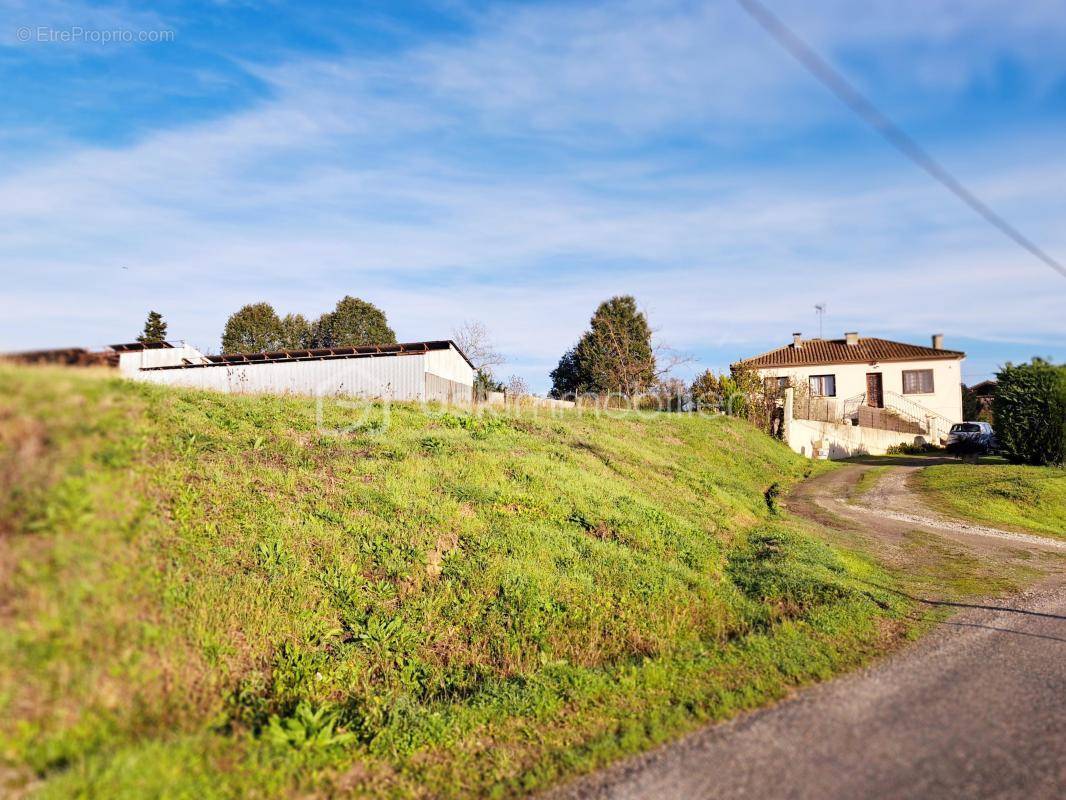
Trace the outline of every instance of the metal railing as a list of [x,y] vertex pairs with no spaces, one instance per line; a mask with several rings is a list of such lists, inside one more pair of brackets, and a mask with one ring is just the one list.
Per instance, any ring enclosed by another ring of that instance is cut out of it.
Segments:
[[861,393],[852,397],[845,399],[842,404],[842,421],[847,423],[857,418],[859,408],[866,404],[866,393]]
[[875,429],[938,436],[946,432],[952,423],[948,418],[892,391],[882,391],[883,407],[867,406],[867,393],[861,393],[843,400],[833,398],[811,397],[795,398],[793,402],[793,417],[797,419],[852,424]]
[[902,414],[921,421],[924,428],[924,432],[934,436],[947,433],[953,423],[949,418],[918,403],[908,398],[891,391],[884,391],[886,405],[898,411]]

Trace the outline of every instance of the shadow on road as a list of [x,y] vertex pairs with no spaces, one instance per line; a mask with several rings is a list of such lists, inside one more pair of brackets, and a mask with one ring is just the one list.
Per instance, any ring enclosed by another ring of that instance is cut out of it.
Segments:
[[1066,638],[1045,634],[1035,633],[1031,632],[976,623],[962,622],[947,620],[939,624],[957,627],[965,627],[976,628],[994,631],[1061,642],[1066,643]]
[[910,594],[901,590],[868,581],[858,581],[877,589],[897,595],[916,602],[931,606],[1006,612],[1030,616],[1066,621],[1066,615],[1060,615],[1015,608],[1007,606],[929,599]]

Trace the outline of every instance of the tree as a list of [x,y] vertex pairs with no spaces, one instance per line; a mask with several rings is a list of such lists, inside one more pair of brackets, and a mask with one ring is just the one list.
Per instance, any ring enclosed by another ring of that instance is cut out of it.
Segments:
[[488,392],[504,391],[504,386],[496,379],[492,368],[505,362],[504,356],[497,351],[487,327],[479,321],[465,321],[462,325],[452,330],[452,340],[465,355],[475,369],[475,378],[474,387],[476,396],[484,398]]
[[283,335],[281,322],[272,306],[264,302],[244,306],[228,318],[222,337],[222,353],[261,352],[281,349]]
[[1001,449],[1011,462],[1035,465],[1061,464],[1066,456],[1066,365],[1056,366],[1040,358],[1033,358],[1031,363],[1014,366],[1009,363],[997,374],[997,386],[993,404],[993,414],[996,421],[996,435]]
[[[732,365],[730,371],[730,376],[721,378],[727,413],[743,417],[757,427],[768,432],[774,430],[774,420],[778,413],[781,394],[775,382],[764,380],[756,370]],[[796,388],[797,392],[802,394],[803,388]]]
[[577,350],[576,346],[570,349],[561,357],[557,367],[551,371],[552,387],[549,393],[551,397],[560,398],[579,395],[588,390],[587,382],[577,358]]
[[641,408],[663,411],[678,412],[684,409],[690,397],[687,384],[681,378],[671,377],[657,382],[651,387],[650,391],[641,401]]
[[982,411],[981,404],[973,389],[963,384],[961,389],[962,393],[963,419],[969,421],[978,420]]
[[280,348],[285,349],[298,350],[311,348],[313,344],[313,335],[312,326],[302,314],[287,314],[280,321]]
[[504,391],[504,386],[498,381],[494,377],[491,372],[485,369],[475,371],[473,389],[475,397],[481,400],[485,400],[489,392],[500,392]]
[[645,315],[638,310],[635,299],[631,296],[616,296],[600,304],[590,321],[590,329],[577,344],[576,357],[581,373],[587,380],[592,390],[601,393],[617,393],[627,397],[632,397],[648,389],[655,381],[658,375],[655,357],[651,342],[651,330]]
[[550,373],[553,382],[551,396],[558,397],[587,393],[606,394],[612,393],[631,398],[661,384],[675,367],[692,360],[661,344],[653,345],[651,341],[652,331],[644,313],[640,312],[633,296],[616,296],[600,304],[590,321],[590,329],[582,335],[578,343],[561,357],[558,366]]
[[142,343],[161,342],[166,341],[167,324],[159,312],[152,310],[148,314],[143,331],[135,340]]
[[722,381],[725,376],[719,377],[709,368],[694,379],[689,389],[692,399],[696,404],[698,409],[721,409],[724,396],[722,388]]
[[316,322],[314,331],[315,347],[342,347],[397,343],[395,333],[389,326],[384,312],[369,302],[350,296],[345,296],[337,304],[333,312],[326,313]]
[[467,357],[477,371],[488,370],[491,374],[491,368],[506,363],[503,355],[497,351],[487,327],[479,321],[466,321],[459,327],[452,330],[452,340]]
[[505,388],[505,392],[509,397],[516,398],[528,395],[529,391],[526,381],[520,376],[512,374],[509,378]]

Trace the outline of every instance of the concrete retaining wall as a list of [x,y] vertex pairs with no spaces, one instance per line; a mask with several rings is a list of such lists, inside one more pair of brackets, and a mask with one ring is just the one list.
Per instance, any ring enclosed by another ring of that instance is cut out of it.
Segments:
[[918,434],[889,431],[846,424],[791,419],[786,421],[785,440],[795,452],[811,457],[821,457],[818,452],[826,452],[829,459],[840,459],[863,454],[884,455],[889,447],[902,444],[920,444],[926,442],[927,438]]

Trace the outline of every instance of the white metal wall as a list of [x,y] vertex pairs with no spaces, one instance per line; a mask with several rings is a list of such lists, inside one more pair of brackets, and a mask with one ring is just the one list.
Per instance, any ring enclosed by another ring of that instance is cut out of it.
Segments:
[[141,369],[163,366],[180,365],[184,359],[196,364],[205,360],[204,355],[196,348],[186,345],[170,348],[158,348],[119,353],[119,369],[122,374],[132,377],[137,377],[136,373]]
[[444,402],[442,403],[467,405],[473,402],[473,386],[451,380],[429,372],[425,373],[425,400]]
[[329,359],[318,361],[295,361],[247,364],[226,364],[195,368],[143,370],[131,375],[137,379],[165,385],[216,390],[229,393],[258,393],[319,395],[328,396],[339,395],[398,400],[420,401],[425,399],[425,354],[411,355]]
[[465,359],[450,345],[447,350],[434,350],[426,353],[426,372],[432,373],[442,378],[471,387],[474,381],[474,374],[472,369]]

